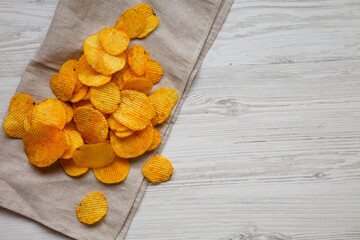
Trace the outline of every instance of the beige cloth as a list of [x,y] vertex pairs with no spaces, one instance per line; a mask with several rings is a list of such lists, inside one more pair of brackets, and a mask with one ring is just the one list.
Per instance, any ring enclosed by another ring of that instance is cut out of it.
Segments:
[[[106,185],[98,182],[90,170],[86,175],[76,179],[66,175],[57,163],[44,169],[34,167],[28,161],[23,149],[22,140],[8,138],[4,132],[0,130],[0,206],[21,214],[75,239],[93,240],[119,240],[124,238],[147,186],[148,182],[142,177],[141,168],[146,159],[155,154],[160,154],[172,126],[178,114],[193,80],[205,55],[215,39],[220,28],[232,4],[232,0],[154,0],[145,2],[152,6],[160,20],[159,24],[156,30],[143,40],[135,40],[130,44],[141,44],[148,50],[152,58],[160,63],[164,69],[164,75],[160,84],[155,85],[154,89],[161,87],[172,87],[179,93],[179,101],[169,118],[160,128],[164,140],[156,151],[131,160],[129,175],[123,183],[112,185]],[[141,2],[128,0],[60,0],[46,37],[34,57],[29,64],[18,87],[17,91],[29,94],[38,102],[50,97],[54,97],[49,85],[49,79],[55,73],[66,60],[73,58],[77,59],[81,56],[83,40],[105,27],[113,26],[117,18],[127,9]],[[108,211],[103,220],[92,226],[87,226],[79,222],[75,213],[75,208],[85,195],[97,191],[104,193],[108,201]]]

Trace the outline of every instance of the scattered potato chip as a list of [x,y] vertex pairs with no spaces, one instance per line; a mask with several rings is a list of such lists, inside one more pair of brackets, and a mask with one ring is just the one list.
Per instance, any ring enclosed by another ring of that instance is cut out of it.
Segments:
[[64,152],[66,145],[65,133],[56,126],[52,125],[46,125],[39,122],[33,122],[28,132],[25,132],[23,136],[23,143],[25,152],[30,162],[34,165],[38,167],[45,167],[49,166],[55,162],[61,157]]
[[152,144],[147,151],[151,151],[158,147],[159,143],[160,145],[161,139],[161,135],[158,129],[157,128],[153,128],[154,132],[153,136],[153,140]]
[[86,107],[80,107],[75,109],[74,114],[74,119],[76,126],[76,128],[88,144],[89,143],[100,143],[105,141],[108,134],[108,126],[107,121],[101,112],[92,108]]
[[94,192],[87,195],[76,208],[76,214],[78,218],[82,223],[89,224],[93,224],[101,220],[106,214],[108,205],[105,196],[100,192]]
[[145,27],[141,33],[136,37],[138,38],[144,38],[156,28],[159,22],[159,20],[155,13],[153,11],[152,7],[144,3],[142,3],[137,5],[133,8],[138,12],[141,13],[145,18]]
[[117,121],[113,116],[114,115],[109,115],[111,116],[107,119],[108,123],[108,127],[109,126],[111,130],[118,131],[120,132],[128,130],[130,128],[128,128]]
[[80,167],[76,165],[72,159],[60,159],[59,162],[63,169],[66,174],[72,177],[76,177],[80,176],[84,174],[88,171],[89,168],[85,167]]
[[170,88],[160,88],[156,90],[152,95],[156,95],[157,94],[165,96],[168,98],[172,107],[173,108],[176,104],[178,100],[178,95],[176,91],[174,89]]
[[94,70],[88,63],[85,55],[82,55],[79,60],[78,63],[77,67],[78,77],[81,83],[88,86],[100,86],[105,84],[111,80],[111,76],[106,76],[99,73]]
[[73,159],[76,165],[83,167],[96,168],[101,168],[106,166],[112,163],[115,158],[115,154],[111,145],[107,142],[102,142],[104,143],[90,144],[86,144],[81,146],[74,150]]
[[74,111],[77,108],[81,107],[85,107],[94,108],[95,109],[93,105],[90,100],[82,100],[78,102],[72,104],[73,106]]
[[156,124],[160,124],[164,122],[169,116],[171,112],[172,108],[170,102],[168,98],[162,95],[158,94],[154,94],[149,97],[149,98],[154,107],[156,111],[157,120]]
[[124,77],[125,72],[130,69],[128,64],[126,64],[123,69],[113,74],[111,81],[115,83],[118,87],[121,86],[121,85],[124,80],[123,75]]
[[145,17],[133,8],[127,10],[122,14],[120,18],[118,18],[114,27],[116,29],[120,30],[124,32],[128,35],[130,39],[135,38],[140,34],[141,34],[144,29],[146,25],[146,21]]
[[163,156],[157,155],[158,156],[154,156],[147,161],[144,165],[142,169],[143,174],[149,181],[153,183],[157,183],[164,182],[169,180],[173,173],[173,168],[171,162]]
[[76,129],[73,123],[74,122],[71,122],[65,126],[64,128],[65,134],[70,140],[70,145],[69,149],[65,151],[61,157],[63,159],[69,159],[73,157],[74,150],[81,146],[85,144],[81,135]]
[[53,75],[50,80],[50,86],[52,90],[57,98],[63,101],[69,101],[71,98],[74,91],[75,85],[77,84],[78,80],[75,76],[74,74],[60,73]]
[[129,164],[129,160],[125,158],[121,158],[116,156],[114,161],[109,165],[105,167],[101,168],[93,169],[94,174],[97,179],[102,182],[108,184],[112,184],[121,182],[125,180],[128,174],[130,168]]
[[72,98],[69,100],[74,103],[77,102],[81,101],[85,96],[89,90],[89,87],[84,85],[82,85],[84,86],[77,91],[78,92],[74,92]]
[[149,54],[146,49],[139,45],[133,45],[129,51],[128,56],[128,63],[132,72],[137,76],[141,76],[144,75],[145,71],[145,65],[147,61],[151,59]]
[[136,91],[141,92],[147,95],[151,91],[153,86],[152,82],[145,78],[139,77],[137,78],[133,78],[128,81],[123,82],[121,85],[121,90],[134,90]]
[[72,119],[74,114],[72,106],[68,103],[64,102],[62,102],[62,104],[66,112],[66,123],[69,123]]
[[114,28],[105,28],[100,31],[99,36],[99,40],[102,46],[108,54],[114,55],[118,55],[122,53],[122,52],[126,50],[129,44],[130,40],[128,36],[125,32],[118,30]]
[[147,61],[145,65],[145,78],[151,81],[154,85],[160,82],[161,79],[163,74],[163,69],[160,64],[156,61],[150,60],[151,61]]
[[90,98],[91,103],[100,111],[104,113],[112,113],[116,111],[121,101],[121,97],[120,92],[118,87],[115,83],[111,82],[108,82],[108,83],[102,86],[98,87],[93,87],[89,90],[91,91]]
[[41,102],[37,105],[34,108],[32,112],[31,120],[33,124],[36,123],[40,123],[38,122],[48,125],[52,125],[56,126],[61,129],[63,129],[66,123],[67,118],[66,117],[66,111],[64,107],[62,102],[59,100],[51,98]]
[[133,130],[141,130],[145,128],[149,124],[151,120],[155,115],[155,110],[150,101],[148,97],[143,93],[131,90],[125,90],[121,92],[122,101],[119,107],[113,114],[114,118],[122,124],[127,127]]
[[113,56],[105,52],[100,43],[99,39],[99,35],[98,33],[91,36],[84,41],[84,53],[88,62],[95,71],[100,73],[104,75],[111,75],[116,72],[120,70],[125,66],[126,60],[126,53],[122,53],[116,56]]
[[17,111],[20,109],[26,108],[22,111],[28,112],[27,111],[34,106],[35,102],[33,98],[30,95],[22,93],[17,93],[11,98],[9,106],[9,112]]
[[137,131],[131,135],[127,137],[123,138],[120,138],[116,137],[115,133],[111,131],[110,132],[110,141],[113,148],[117,156],[124,158],[132,158],[137,157],[145,153],[152,143],[153,141],[153,128],[151,124],[150,124],[143,130]]
[[31,116],[33,108],[31,108],[26,114],[24,122],[24,129],[25,131],[29,131],[30,128],[32,124]]
[[135,130],[128,129],[124,131],[114,131],[115,135],[120,138],[124,138],[129,136],[133,134],[135,131]]

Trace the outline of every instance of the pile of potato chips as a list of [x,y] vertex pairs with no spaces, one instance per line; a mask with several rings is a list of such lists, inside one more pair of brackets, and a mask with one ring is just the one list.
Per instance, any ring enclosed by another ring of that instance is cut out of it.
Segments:
[[[73,177],[77,177],[84,174],[91,168],[96,178],[103,183],[112,184],[121,182],[125,180],[130,168],[128,159],[137,157],[156,148],[161,143],[161,134],[155,126],[165,122],[178,100],[178,95],[176,91],[170,88],[162,88],[158,89],[148,96],[154,85],[160,82],[163,74],[163,69],[159,63],[151,58],[149,52],[140,45],[134,45],[127,51],[131,39],[145,37],[157,27],[159,20],[153,11],[152,7],[146,4],[140,4],[125,11],[117,21],[114,28],[105,28],[85,40],[83,47],[84,53],[79,60],[71,59],[64,63],[57,74],[53,75],[50,80],[50,86],[57,99],[50,98],[36,104],[32,97],[23,93],[16,94],[10,101],[9,113],[4,122],[4,130],[10,136],[16,138],[22,138],[25,152],[30,162],[37,167],[48,167],[58,160],[66,174]],[[107,212],[107,202],[102,193],[95,192],[86,196],[76,210],[77,215],[80,221],[87,224],[98,222]],[[167,181],[173,173],[173,168],[169,160],[161,156],[154,156],[147,161],[143,168],[143,174],[150,182],[160,182]]]

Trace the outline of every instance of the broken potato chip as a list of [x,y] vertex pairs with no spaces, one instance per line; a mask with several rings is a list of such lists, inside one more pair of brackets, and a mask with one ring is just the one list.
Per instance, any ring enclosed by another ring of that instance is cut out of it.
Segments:
[[158,155],[154,156],[147,161],[144,165],[142,169],[143,174],[149,181],[153,183],[157,183],[164,182],[169,180],[173,173],[173,167],[170,161],[166,158],[162,156]]
[[100,192],[94,192],[89,194],[84,198],[83,198],[79,205],[76,208],[76,213],[77,217],[82,223],[91,225],[99,221],[106,215],[107,211],[108,204],[106,199],[104,195]]

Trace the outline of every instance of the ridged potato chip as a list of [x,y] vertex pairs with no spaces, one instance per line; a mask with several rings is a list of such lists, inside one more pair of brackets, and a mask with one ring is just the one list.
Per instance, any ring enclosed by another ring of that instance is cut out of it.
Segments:
[[154,92],[152,95],[156,95],[157,94],[162,95],[168,98],[172,107],[173,108],[176,104],[178,100],[178,95],[176,91],[174,89],[170,88],[160,88],[155,91]]
[[128,64],[126,64],[123,69],[113,74],[111,81],[115,83],[118,87],[121,86],[121,85],[124,80],[124,75],[127,70],[130,70],[130,68]]
[[104,143],[90,144],[86,144],[81,146],[74,150],[73,159],[76,165],[83,167],[96,168],[101,168],[106,166],[110,164],[114,161],[115,157],[115,154],[111,145],[107,142],[102,142]]
[[85,55],[82,55],[79,60],[78,63],[77,67],[78,77],[81,83],[88,86],[99,86],[103,85],[107,83],[111,80],[111,76],[106,76],[99,73],[94,70],[89,64],[87,60]]
[[121,93],[122,101],[119,107],[113,114],[114,118],[122,124],[127,127],[133,130],[141,130],[145,128],[149,124],[151,120],[155,115],[155,110],[150,101],[148,97],[143,93],[131,90],[122,90]]
[[120,30],[124,32],[128,35],[130,39],[135,38],[144,30],[146,25],[146,21],[145,16],[144,16],[138,12],[133,8],[127,10],[122,14],[120,18],[118,18],[115,24],[114,28]]
[[31,116],[33,108],[31,108],[26,114],[24,121],[24,129],[25,131],[29,131],[30,128],[32,124],[32,121]]
[[101,168],[93,169],[94,174],[97,179],[101,182],[108,184],[112,184],[121,182],[125,180],[128,174],[130,168],[129,165],[129,160],[125,158],[115,157],[115,160],[109,165],[105,167]]
[[84,53],[88,62],[95,71],[100,73],[104,75],[111,75],[116,72],[120,70],[125,66],[127,53],[122,53],[116,56],[113,56],[105,52],[100,43],[99,39],[99,35],[98,33],[91,36],[84,41]]
[[60,159],[59,162],[61,166],[66,174],[72,177],[76,177],[80,176],[84,174],[88,171],[89,168],[85,167],[81,167],[76,165],[74,161],[71,159]]
[[110,131],[110,141],[113,148],[117,156],[124,158],[132,158],[137,157],[145,153],[152,143],[153,141],[153,128],[151,124],[150,124],[143,130],[137,131],[131,135],[127,137],[123,138],[118,138],[113,131]]
[[91,102],[90,100],[82,100],[78,102],[72,104],[73,106],[74,111],[76,108],[83,107],[95,108]]
[[35,102],[33,98],[30,95],[22,93],[17,93],[11,98],[8,110],[11,112],[15,110],[19,110],[20,109],[25,108],[25,109],[23,110],[27,112],[30,109],[26,109],[27,108],[31,108],[34,106]]
[[152,82],[153,84],[154,85],[160,82],[161,79],[163,75],[163,69],[160,64],[156,61],[152,60],[148,61],[147,61],[145,65],[145,73],[144,77]]
[[141,92],[147,95],[151,91],[153,86],[152,82],[145,78],[139,77],[135,78],[133,78],[129,80],[122,83],[120,88],[122,89],[120,90],[134,90],[140,92]]
[[154,156],[147,161],[144,165],[142,169],[143,174],[149,181],[153,183],[157,183],[164,182],[169,180],[173,173],[173,167],[170,161],[164,157],[159,155],[155,156]]
[[128,130],[130,128],[128,128],[117,121],[113,116],[114,115],[110,115],[108,119],[107,118],[108,123],[108,127],[109,126],[111,130],[118,131],[120,132]]
[[83,223],[91,225],[101,220],[106,214],[108,205],[105,196],[100,192],[94,192],[87,195],[76,208],[76,214],[79,220]]
[[82,136],[87,143],[100,143],[105,141],[108,134],[108,126],[107,121],[101,112],[92,108],[88,107],[80,107],[75,109],[74,114],[74,121],[76,125],[76,128]]
[[170,102],[168,98],[162,95],[156,94],[154,96],[154,94],[149,97],[149,98],[154,107],[156,112],[157,120],[156,124],[160,124],[164,122],[169,116],[171,112],[172,108]]
[[90,96],[90,100],[95,107],[100,111],[104,113],[112,113],[116,111],[121,101],[121,97],[120,92],[118,87],[114,82],[110,82],[100,87],[93,87],[90,89],[91,93]]
[[53,75],[50,80],[50,86],[52,90],[57,98],[63,101],[69,101],[71,98],[74,91],[75,86],[78,80],[75,76],[74,74],[60,73]]
[[88,88],[88,90],[85,96],[84,96],[82,100],[90,100],[91,92],[90,93],[90,88]]
[[[137,76],[133,74],[130,68],[130,66],[123,74],[123,79],[122,83],[128,81],[130,81],[132,79],[137,77]],[[119,88],[123,87],[122,86],[122,85],[123,84],[119,85]]]
[[61,101],[57,99],[50,98],[44,101],[43,101],[36,105],[35,106],[32,112],[31,116],[31,120],[33,124],[38,123],[42,123],[48,125],[52,125],[56,126],[61,129],[63,129],[65,125],[67,120],[66,115],[66,111]]
[[84,85],[83,84],[83,88],[82,86],[78,91],[73,93],[72,98],[69,100],[74,103],[77,102],[81,101],[85,96],[89,90],[89,87]]
[[135,131],[135,130],[128,129],[124,131],[114,131],[115,135],[120,138],[124,138],[129,136],[133,134]]
[[102,46],[108,54],[113,55],[118,55],[122,53],[122,52],[126,50],[130,42],[130,39],[126,33],[122,31],[118,30],[114,28],[105,28],[100,31],[99,36],[99,40]]
[[156,28],[159,22],[159,20],[155,13],[153,11],[152,7],[144,3],[142,3],[137,5],[133,8],[138,12],[141,13],[145,18],[145,27],[141,33],[136,37],[138,38],[144,38]]
[[132,72],[137,76],[141,76],[144,75],[145,71],[145,65],[147,61],[151,59],[150,56],[150,55],[146,49],[139,45],[135,45],[130,48],[128,55],[128,63]]
[[74,59],[69,59],[71,60],[66,61],[62,66],[59,71],[59,73],[76,74],[77,76],[76,72],[76,68],[78,63],[78,61]]
[[62,104],[66,112],[66,123],[69,123],[72,119],[74,114],[72,106],[68,103],[66,102],[62,102]]
[[69,122],[64,128],[65,134],[70,140],[70,145],[69,149],[66,150],[61,157],[63,159],[69,159],[73,157],[74,150],[81,146],[85,144],[81,135],[76,129],[73,122]]
[[158,129],[157,128],[153,128],[154,132],[153,136],[153,140],[152,144],[147,151],[151,151],[158,147],[159,143],[160,145],[161,139],[161,135]]
[[60,129],[56,126],[51,125],[47,125],[37,122],[33,122],[33,123],[28,131],[24,133],[23,137],[23,141],[24,149],[29,161],[34,165],[38,167],[45,167],[49,166],[55,162],[61,157],[64,152],[67,145],[64,131]]

